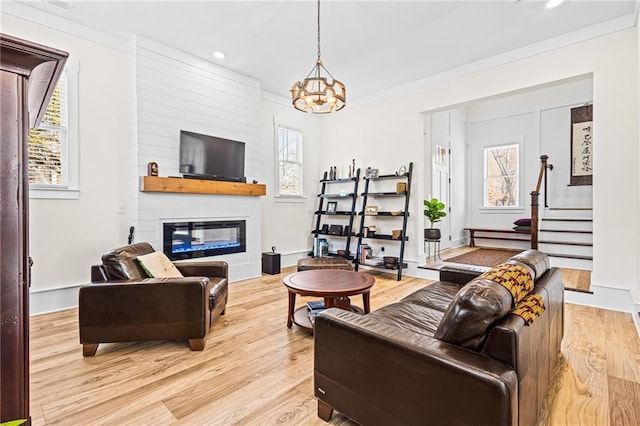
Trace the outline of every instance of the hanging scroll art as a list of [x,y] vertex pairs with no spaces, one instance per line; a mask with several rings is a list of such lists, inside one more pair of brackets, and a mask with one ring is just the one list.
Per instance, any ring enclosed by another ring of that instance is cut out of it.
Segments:
[[571,109],[571,168],[570,185],[592,185],[593,175],[593,105],[587,105]]

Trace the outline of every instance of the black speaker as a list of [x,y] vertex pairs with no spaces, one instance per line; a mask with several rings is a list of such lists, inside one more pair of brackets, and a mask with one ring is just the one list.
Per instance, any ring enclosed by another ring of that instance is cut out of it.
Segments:
[[269,274],[279,274],[281,270],[281,257],[280,253],[270,252],[263,252],[262,255],[262,272]]

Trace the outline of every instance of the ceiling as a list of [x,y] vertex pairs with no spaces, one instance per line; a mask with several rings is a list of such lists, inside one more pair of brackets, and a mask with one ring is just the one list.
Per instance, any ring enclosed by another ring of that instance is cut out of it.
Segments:
[[[636,1],[568,1],[554,9],[546,9],[542,0],[463,1],[325,1],[321,2],[321,45],[323,62],[329,71],[346,85],[348,99],[364,97],[490,57],[617,18],[635,16]],[[286,97],[294,81],[304,79],[314,64],[316,57],[316,3],[311,1],[79,1],[42,0],[21,3],[126,39],[135,33],[192,54],[259,80],[264,90]],[[223,50],[228,56],[224,61],[212,58],[212,51]],[[625,19],[626,26],[633,25],[634,19]]]

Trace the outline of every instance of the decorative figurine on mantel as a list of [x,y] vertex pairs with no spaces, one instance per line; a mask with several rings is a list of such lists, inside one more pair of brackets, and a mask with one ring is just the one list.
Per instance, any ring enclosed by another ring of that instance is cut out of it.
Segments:
[[333,166],[331,166],[329,172],[329,180],[334,180],[334,170]]
[[149,162],[147,166],[147,175],[150,176],[158,176],[158,164],[155,162]]
[[352,165],[349,166],[349,178],[354,178],[355,176],[355,159],[352,159]]

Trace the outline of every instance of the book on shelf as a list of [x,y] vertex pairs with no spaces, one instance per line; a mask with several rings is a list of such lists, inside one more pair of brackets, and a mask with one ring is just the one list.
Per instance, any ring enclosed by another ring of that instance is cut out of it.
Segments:
[[315,319],[317,315],[325,309],[324,301],[322,300],[314,300],[316,301],[311,301],[307,302],[308,314],[309,321],[310,321],[312,325],[315,323]]
[[359,248],[359,260],[360,264],[366,264],[365,261],[372,256],[372,249],[369,245],[365,244],[361,244]]

